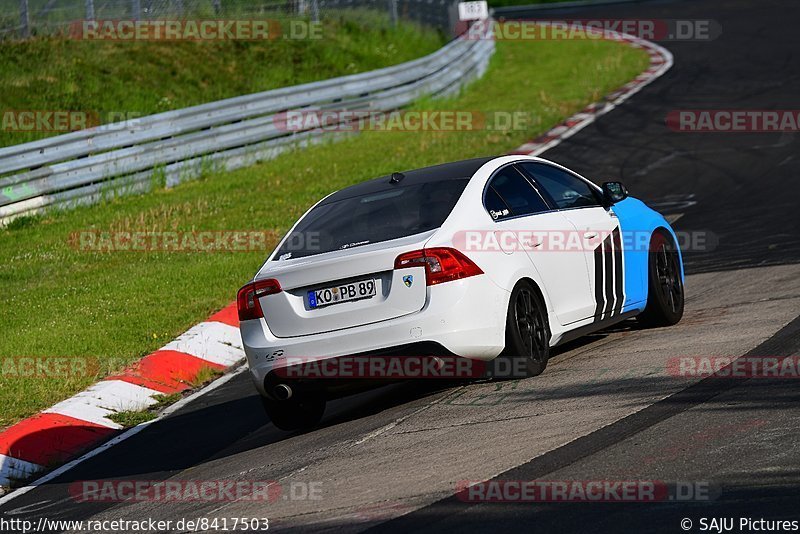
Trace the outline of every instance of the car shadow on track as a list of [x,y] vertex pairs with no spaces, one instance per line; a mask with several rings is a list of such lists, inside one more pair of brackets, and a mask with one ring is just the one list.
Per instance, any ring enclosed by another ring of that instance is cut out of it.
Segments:
[[[247,376],[243,374],[236,377],[222,387],[201,397],[179,410],[86,462],[67,474],[60,477],[56,481],[83,479],[90,475],[95,478],[123,477],[141,474],[169,476],[205,460],[238,453],[257,447],[267,446],[299,435],[313,433],[331,427],[365,419],[423,398],[482,381],[424,380],[386,385],[355,395],[330,402],[325,417],[319,426],[309,431],[283,432],[271,425]],[[119,434],[99,433],[94,425],[49,428],[26,436],[9,445],[10,456],[26,458],[26,451],[44,449],[53,451],[53,465],[58,465],[76,455],[73,443],[91,443],[86,449],[92,449]],[[638,328],[636,321],[625,321],[606,330],[577,339],[554,349],[552,357],[577,349],[589,346],[613,332],[634,330]],[[558,398],[556,392],[541,391],[545,397]]]
[[[307,432],[284,432],[270,424],[248,376],[244,373],[234,377],[222,386],[196,399],[174,413],[46,483],[45,487],[30,494],[34,495],[43,490],[66,502],[74,501],[74,509],[67,515],[74,518],[86,517],[119,503],[109,502],[80,503],[70,495],[70,487],[77,481],[94,480],[144,480],[152,482],[177,477],[186,469],[195,468],[252,451],[258,451],[291,439],[320,444],[334,433],[339,441],[356,440],[390,422],[394,417],[375,417],[386,412],[403,413],[411,408],[405,406],[430,397],[441,396],[459,388],[481,387],[481,381],[423,380],[389,385],[331,402],[320,426]],[[650,377],[647,385],[640,379],[604,379],[593,382],[589,388],[563,390],[558,387],[537,386],[534,377],[533,388],[513,393],[510,402],[528,402],[534,397],[539,402],[593,395],[604,390],[620,391],[659,387],[656,377]],[[54,428],[42,431],[11,447],[12,451],[34,445],[69,450],[65,445],[63,429]],[[638,329],[635,321],[626,321],[608,330],[573,341],[554,350],[554,357],[572,350],[589,347],[611,333]],[[71,432],[91,432],[92,428],[73,428]],[[277,479],[279,472],[270,476]]]

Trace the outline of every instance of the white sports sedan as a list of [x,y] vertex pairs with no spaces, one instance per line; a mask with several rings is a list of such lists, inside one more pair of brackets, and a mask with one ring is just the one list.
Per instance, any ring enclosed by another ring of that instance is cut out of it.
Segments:
[[314,426],[321,420],[327,398],[349,393],[375,380],[437,376],[456,378],[503,375],[497,362],[509,362],[510,376],[534,376],[544,371],[552,346],[632,317],[648,325],[672,325],[681,319],[684,304],[682,259],[676,236],[665,218],[628,194],[621,182],[605,182],[602,187],[551,161],[530,156],[503,156],[450,163],[381,177],[330,194],[308,210],[285,236],[250,283],[240,289],[237,300],[241,332],[250,372],[269,416],[275,425],[286,430]]

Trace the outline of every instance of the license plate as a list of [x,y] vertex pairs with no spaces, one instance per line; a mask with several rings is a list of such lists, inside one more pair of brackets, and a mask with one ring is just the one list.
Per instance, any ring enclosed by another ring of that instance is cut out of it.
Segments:
[[308,298],[309,308],[314,309],[334,304],[345,302],[371,298],[376,295],[376,280],[362,280],[364,281],[353,282],[316,290],[308,291]]

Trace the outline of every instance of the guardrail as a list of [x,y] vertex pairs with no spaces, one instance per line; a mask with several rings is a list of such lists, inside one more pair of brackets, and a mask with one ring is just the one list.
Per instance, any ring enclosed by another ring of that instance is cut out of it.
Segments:
[[503,18],[514,18],[529,12],[534,12],[560,10],[566,10],[575,8],[601,6],[600,5],[634,3],[640,2],[643,0],[560,0],[556,2],[533,3],[526,5],[511,5],[493,8],[491,11],[492,16],[498,19]]
[[494,50],[494,41],[488,36],[482,39],[457,38],[433,54],[402,64],[369,72],[247,95],[84,130],[0,149],[0,224],[24,214],[32,214],[51,207],[63,207],[94,202],[105,196],[147,191],[155,184],[170,186],[199,175],[210,166],[222,170],[231,170],[271,158],[291,147],[315,142],[332,132],[319,129],[288,132],[277,123],[276,116],[287,111],[337,110],[383,112],[403,108],[423,96],[447,95],[459,90],[467,82],[482,75]]

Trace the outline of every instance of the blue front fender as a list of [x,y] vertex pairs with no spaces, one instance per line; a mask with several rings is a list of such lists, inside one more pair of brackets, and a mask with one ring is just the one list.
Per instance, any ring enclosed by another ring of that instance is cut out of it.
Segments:
[[648,295],[648,255],[650,239],[654,231],[659,228],[663,228],[670,233],[678,250],[682,281],[684,277],[683,261],[678,238],[671,226],[661,214],[650,208],[643,202],[633,197],[629,197],[624,200],[613,205],[612,210],[618,216],[622,237],[625,279],[625,300],[623,311],[643,310],[646,304]]

